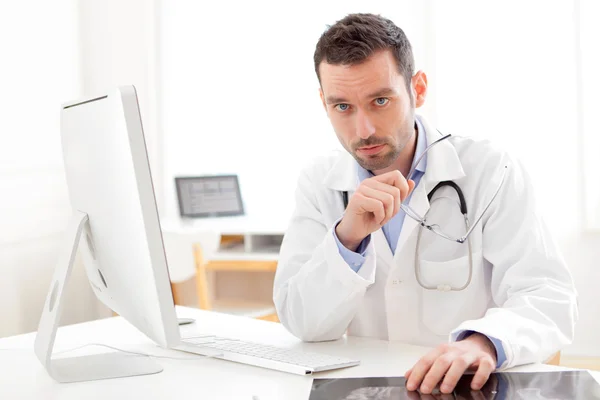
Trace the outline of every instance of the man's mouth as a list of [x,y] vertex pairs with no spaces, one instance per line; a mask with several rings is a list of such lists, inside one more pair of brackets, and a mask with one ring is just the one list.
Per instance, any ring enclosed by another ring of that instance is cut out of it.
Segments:
[[379,145],[366,146],[358,148],[357,152],[361,154],[368,155],[374,155],[380,152],[385,146],[385,144],[377,144]]

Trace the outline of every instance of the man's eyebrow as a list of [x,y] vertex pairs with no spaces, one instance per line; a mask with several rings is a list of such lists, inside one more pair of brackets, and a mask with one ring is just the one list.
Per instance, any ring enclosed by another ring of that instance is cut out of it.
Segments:
[[331,96],[327,96],[326,99],[326,103],[329,104],[333,104],[344,103],[348,102],[343,98],[341,97]]
[[388,96],[395,95],[397,94],[396,90],[392,88],[383,88],[376,91],[368,96],[370,98],[384,97]]
[[[383,88],[374,92],[367,97],[369,98],[373,98],[389,96],[397,94],[396,90],[392,88]],[[348,102],[345,98],[341,97],[333,96],[326,96],[326,104],[333,104],[346,103]]]

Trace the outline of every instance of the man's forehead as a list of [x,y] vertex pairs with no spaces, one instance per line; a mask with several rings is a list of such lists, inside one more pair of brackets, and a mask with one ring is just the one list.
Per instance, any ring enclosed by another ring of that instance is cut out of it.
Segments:
[[319,70],[321,79],[369,79],[388,79],[400,74],[396,65],[378,57],[374,60],[374,56],[360,63],[346,64],[333,64],[323,60],[320,65]]
[[362,63],[349,65],[345,64],[332,64],[325,61],[321,62],[319,67],[321,87],[325,95],[340,95],[336,92],[353,91],[359,91],[366,95],[388,89],[395,89],[403,85],[404,79],[398,68],[393,56],[388,52],[390,54],[378,54],[370,57]]

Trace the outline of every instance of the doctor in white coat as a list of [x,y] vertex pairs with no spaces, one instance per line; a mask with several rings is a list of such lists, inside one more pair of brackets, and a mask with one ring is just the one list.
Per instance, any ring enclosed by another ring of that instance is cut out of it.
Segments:
[[480,389],[495,369],[543,361],[572,341],[577,315],[576,294],[570,273],[537,211],[531,180],[519,162],[488,142],[455,136],[446,137],[414,111],[426,102],[427,78],[422,71],[415,72],[411,46],[402,30],[383,17],[367,14],[352,14],[325,30],[317,45],[314,59],[323,105],[345,151],[318,160],[301,174],[296,193],[296,208],[283,242],[274,287],[274,300],[280,320],[289,331],[305,341],[336,340],[345,334],[430,346],[435,348],[406,373],[408,389],[429,393],[438,385],[443,393],[450,393],[466,370],[476,370],[471,388]]

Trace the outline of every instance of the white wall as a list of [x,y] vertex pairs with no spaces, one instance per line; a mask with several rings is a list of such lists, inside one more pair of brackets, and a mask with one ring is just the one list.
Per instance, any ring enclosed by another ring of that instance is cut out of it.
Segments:
[[[76,5],[75,1],[50,2],[30,1],[0,3],[0,46],[3,55],[0,67],[0,139],[0,337],[35,330],[43,306],[62,241],[62,232],[71,214],[62,164],[59,117],[61,103],[80,96],[80,84]],[[67,298],[62,323],[72,323],[97,317],[96,302],[82,270],[76,270],[67,289]]]
[[[64,102],[105,92],[119,85],[134,84],[138,91],[151,165],[157,190],[160,194],[160,150],[156,93],[156,2],[143,0],[109,1],[77,0],[49,2],[31,1],[0,3],[0,39],[5,56],[0,71],[0,108],[5,111],[0,119],[0,132],[3,144],[0,149],[0,336],[35,331],[62,243],[64,229],[71,214],[63,168],[59,132],[60,105]],[[67,289],[67,299],[62,322],[66,324],[110,316],[110,311],[97,301],[90,289],[82,266],[77,263]]]

